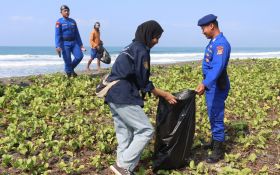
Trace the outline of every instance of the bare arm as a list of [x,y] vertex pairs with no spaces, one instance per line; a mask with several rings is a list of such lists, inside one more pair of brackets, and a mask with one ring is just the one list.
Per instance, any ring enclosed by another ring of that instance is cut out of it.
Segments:
[[176,104],[177,102],[176,97],[174,96],[170,93],[160,89],[156,88],[154,88],[151,92],[156,96],[160,96],[162,97],[171,104]]

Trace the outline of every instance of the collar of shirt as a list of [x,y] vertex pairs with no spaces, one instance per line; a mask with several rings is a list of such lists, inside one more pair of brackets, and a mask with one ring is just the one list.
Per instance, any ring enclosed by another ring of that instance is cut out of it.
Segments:
[[210,43],[213,43],[220,38],[223,37],[223,33],[221,31],[220,34],[215,37],[215,38],[210,41]]

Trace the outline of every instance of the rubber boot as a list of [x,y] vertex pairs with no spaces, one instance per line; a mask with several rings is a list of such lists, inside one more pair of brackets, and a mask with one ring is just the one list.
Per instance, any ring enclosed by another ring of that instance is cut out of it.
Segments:
[[210,143],[207,143],[202,145],[203,149],[208,150],[206,149],[210,149],[213,150],[213,146],[214,142],[212,138]]
[[224,158],[224,152],[225,154],[224,149],[223,142],[215,141],[214,139],[213,144],[213,150],[211,155],[209,156],[208,157],[206,160],[207,163],[215,163]]

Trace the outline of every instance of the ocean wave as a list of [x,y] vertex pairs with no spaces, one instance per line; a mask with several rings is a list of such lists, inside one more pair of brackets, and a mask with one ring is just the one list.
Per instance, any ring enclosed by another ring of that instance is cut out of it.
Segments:
[[245,57],[249,58],[260,57],[266,58],[271,57],[280,57],[280,52],[253,52],[251,53],[247,52],[243,53],[233,52],[235,53],[231,53],[231,58]]
[[[59,60],[51,60],[45,61],[47,60],[43,60],[37,61],[39,60],[34,60],[16,61],[0,61],[0,68],[19,68],[36,67],[45,67],[57,65],[64,65],[64,61],[61,59]],[[85,64],[89,60],[82,60],[81,63]]]
[[[20,54],[18,55],[0,55],[0,60],[7,59],[17,59],[21,60],[28,59],[34,59],[32,58],[39,59],[41,58],[46,59],[62,59],[58,57],[59,56],[54,54],[52,55],[40,55],[24,54]],[[157,58],[166,57],[164,58],[175,57],[193,57],[202,56],[205,54],[202,52],[182,53],[171,52],[159,53],[155,53],[151,52],[151,57]],[[272,52],[232,52],[231,55],[234,56],[249,56],[254,55],[263,56],[276,55],[280,55],[280,51],[276,51]],[[113,58],[118,56],[119,55],[115,53],[110,55],[112,56]],[[86,57],[88,57],[91,56],[87,53],[83,55]]]
[[25,61],[26,59],[26,61],[34,59],[38,60],[43,59],[52,59],[50,60],[61,59],[56,55],[36,55],[25,54],[21,55],[0,55],[0,61],[5,60],[9,60],[11,61],[16,60],[20,61],[21,60]]
[[24,68],[25,67],[35,67],[33,66],[38,67],[45,66],[58,65],[62,65],[65,63],[62,61],[53,61],[49,62],[43,61],[39,62],[41,61],[32,61],[20,62],[16,61],[14,62],[5,62],[3,65],[1,62],[0,67],[1,68],[7,68],[20,67]]
[[[60,58],[56,55],[37,55],[23,54],[21,55],[0,55],[0,67],[2,68],[17,67],[27,67],[36,66],[38,67],[56,65],[63,65],[64,63],[62,58]],[[151,53],[151,61],[152,65],[153,63],[157,64],[158,63],[162,64],[167,63],[172,63],[186,61],[190,61],[199,60],[203,58],[204,53],[197,52],[187,53],[173,53],[169,52],[171,53]],[[277,51],[273,52],[235,52],[231,53],[231,58],[269,58],[273,57],[280,58],[280,51]],[[89,54],[85,54],[82,63],[86,63],[90,58]],[[113,64],[118,55],[118,54],[113,53],[115,54],[111,54],[112,62],[111,64]],[[73,55],[71,59],[74,59]]]
[[156,58],[171,58],[169,57],[177,58],[181,58],[196,57],[202,57],[203,55],[203,53],[170,53],[154,54],[152,52],[151,57]]

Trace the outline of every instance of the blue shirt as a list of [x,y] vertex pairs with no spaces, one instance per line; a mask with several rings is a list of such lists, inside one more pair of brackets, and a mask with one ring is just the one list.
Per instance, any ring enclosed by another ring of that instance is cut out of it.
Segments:
[[154,89],[153,83],[149,80],[150,74],[150,49],[141,42],[135,41],[124,49],[117,58],[113,66],[110,74],[108,78],[109,81],[121,80],[111,88],[108,92],[105,98],[105,102],[110,102],[118,104],[127,104],[145,106],[142,98],[140,95],[139,90],[145,93],[149,92]]
[[225,72],[227,68],[228,62],[230,57],[231,47],[229,43],[225,37],[224,38],[223,33],[220,33],[220,34],[210,41],[207,47],[206,48],[202,66],[203,75],[204,79],[202,83],[209,89],[216,87],[217,81],[222,73],[225,73],[225,81],[223,81],[227,83],[227,88],[229,88],[229,83],[227,74]]
[[80,46],[82,46],[83,45],[75,20],[74,20],[70,18],[61,18],[56,22],[55,31],[55,45],[57,49],[59,47],[62,48],[64,44],[65,45],[70,45],[74,42],[75,42]]

